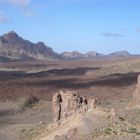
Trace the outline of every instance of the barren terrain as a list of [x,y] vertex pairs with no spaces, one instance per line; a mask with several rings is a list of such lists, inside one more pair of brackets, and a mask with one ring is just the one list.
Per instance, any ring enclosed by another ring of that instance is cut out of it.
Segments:
[[[124,108],[132,97],[132,94],[135,88],[137,80],[137,77],[140,72],[140,57],[131,57],[123,58],[97,58],[90,60],[76,60],[46,61],[48,62],[42,61],[16,62],[2,63],[0,65],[0,140],[18,140],[22,139],[27,140],[33,139],[52,121],[51,104],[52,95],[60,90],[74,90],[79,91],[80,94],[86,96],[91,96],[99,98],[102,107],[113,108],[120,111],[120,108]],[[31,107],[28,107],[24,110],[20,110],[20,106],[22,106],[25,97],[29,97],[31,95],[39,98],[40,102]]]

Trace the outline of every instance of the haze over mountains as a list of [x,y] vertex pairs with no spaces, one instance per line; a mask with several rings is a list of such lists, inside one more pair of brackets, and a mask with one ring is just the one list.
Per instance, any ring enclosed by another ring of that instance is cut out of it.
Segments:
[[54,59],[84,59],[98,57],[127,57],[132,55],[126,51],[122,51],[116,52],[106,55],[94,51],[90,51],[84,54],[81,53],[77,51],[68,52],[64,52],[60,54],[57,53],[53,51],[54,50],[43,43],[44,42],[33,43],[20,37],[16,32],[12,31],[0,36],[0,58],[17,59],[24,59],[22,60],[29,59],[43,60]]

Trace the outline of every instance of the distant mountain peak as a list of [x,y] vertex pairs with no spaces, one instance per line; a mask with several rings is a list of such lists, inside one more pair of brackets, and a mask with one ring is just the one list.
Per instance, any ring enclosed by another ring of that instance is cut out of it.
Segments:
[[80,58],[84,55],[77,51],[73,51],[71,52],[64,52],[60,54],[61,58],[66,59],[73,59]]
[[12,30],[13,31],[10,31],[6,34],[16,34],[17,36],[17,33],[16,32]]
[[17,33],[13,31],[11,31],[7,33],[2,36],[3,37],[6,39],[10,40],[14,39],[14,40],[18,38],[19,37]]
[[86,58],[84,59],[90,58],[99,57],[104,56],[104,55],[94,51],[90,51],[84,54],[81,53],[77,51],[73,51],[71,52],[64,52],[60,54],[61,58],[66,59],[82,59]]
[[41,41],[40,41],[36,43],[36,45],[41,46],[45,46],[45,43]]
[[86,57],[90,57],[88,58],[93,57],[103,56],[103,54],[101,54],[95,51],[90,51],[85,54],[83,55]]
[[120,57],[124,57],[131,56],[131,55],[128,51],[125,50],[121,51],[114,52],[108,55],[111,56]]
[[24,58],[29,58],[41,60],[50,59],[58,58],[57,52],[56,54],[53,50],[54,49],[52,49],[45,45],[45,43],[41,42],[41,41],[37,43],[36,44],[24,39],[17,34],[16,32],[12,31],[9,32],[1,36],[0,37],[0,56],[14,58],[19,58],[17,59]]
[[10,31],[7,33],[5,33],[5,35],[8,34],[19,35],[14,31]]

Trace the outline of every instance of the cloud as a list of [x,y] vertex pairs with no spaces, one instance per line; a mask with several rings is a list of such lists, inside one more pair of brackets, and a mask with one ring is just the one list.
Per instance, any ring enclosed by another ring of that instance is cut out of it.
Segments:
[[29,5],[31,2],[31,0],[0,0],[1,1],[5,3],[11,4],[15,6],[25,7]]
[[40,12],[41,14],[42,10],[46,10],[47,7],[48,9],[48,4],[49,2],[53,2],[55,0],[49,0],[42,2],[44,1],[40,1],[36,0],[38,1],[33,0],[35,1],[31,0],[0,0],[0,5],[9,6],[13,8],[13,7],[17,9],[15,10],[17,10],[24,15],[28,17],[32,17],[40,15]]
[[136,32],[139,32],[140,34],[140,27],[136,29]]
[[111,37],[115,38],[119,38],[124,37],[124,35],[116,33],[106,32],[105,33],[101,33],[102,36]]
[[31,0],[0,0],[0,3],[3,4],[9,5],[14,7],[18,7],[19,10],[25,15],[29,17],[33,17],[33,16],[37,15],[35,11],[33,10]]
[[0,11],[0,23],[3,24],[8,23],[10,21],[8,17],[5,15],[4,11]]

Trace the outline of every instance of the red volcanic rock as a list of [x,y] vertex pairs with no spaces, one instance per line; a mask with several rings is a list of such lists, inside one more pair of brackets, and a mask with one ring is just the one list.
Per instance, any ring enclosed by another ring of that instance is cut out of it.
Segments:
[[82,113],[86,113],[84,112],[92,110],[97,107],[95,106],[100,102],[96,99],[90,97],[90,98],[81,97],[77,92],[68,91],[64,92],[60,91],[59,93],[54,94],[52,102],[53,109],[54,121],[54,122],[58,122],[60,120],[68,118],[68,117],[74,115],[72,114]]

